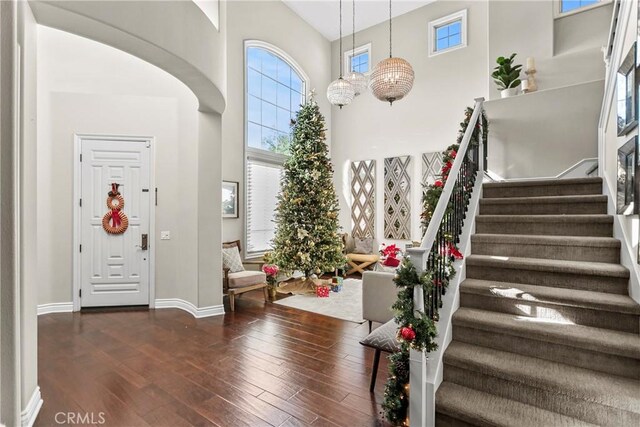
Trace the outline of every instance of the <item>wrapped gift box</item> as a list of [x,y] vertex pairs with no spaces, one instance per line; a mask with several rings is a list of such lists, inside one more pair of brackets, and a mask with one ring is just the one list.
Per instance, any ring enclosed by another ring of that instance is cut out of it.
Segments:
[[342,290],[344,281],[343,277],[336,276],[332,278],[331,289],[331,291],[335,292],[339,292]]
[[321,298],[328,297],[329,297],[330,287],[325,285],[320,285],[316,286],[316,296]]

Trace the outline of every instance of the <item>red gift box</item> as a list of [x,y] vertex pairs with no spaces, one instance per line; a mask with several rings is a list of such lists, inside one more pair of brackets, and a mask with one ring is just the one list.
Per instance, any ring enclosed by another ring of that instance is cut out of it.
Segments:
[[330,287],[325,285],[320,285],[316,286],[316,296],[322,298],[329,297],[330,289]]

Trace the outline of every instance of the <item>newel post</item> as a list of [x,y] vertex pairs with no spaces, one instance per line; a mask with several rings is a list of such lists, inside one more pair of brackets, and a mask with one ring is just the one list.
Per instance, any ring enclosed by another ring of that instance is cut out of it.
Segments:
[[[409,402],[409,419],[411,427],[419,427],[434,426],[435,422],[435,398],[433,386],[429,387],[427,384],[427,375],[426,354],[412,349],[410,352],[410,374],[409,379],[410,383]],[[427,263],[428,251],[424,248],[411,248],[407,250],[409,259],[415,267],[419,275],[423,273]],[[424,312],[424,296],[422,287],[416,286],[414,289],[414,311],[419,311]]]

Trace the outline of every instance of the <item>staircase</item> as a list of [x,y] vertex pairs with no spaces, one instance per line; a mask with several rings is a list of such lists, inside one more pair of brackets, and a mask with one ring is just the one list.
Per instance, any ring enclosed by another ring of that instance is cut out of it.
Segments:
[[585,178],[484,184],[475,234],[472,238],[472,254],[466,260],[467,277],[460,287],[460,307],[453,317],[453,340],[445,352],[443,379],[436,396],[436,424],[442,426],[574,426],[585,425],[640,426],[640,308],[627,294],[629,271],[620,264],[620,242],[613,238],[613,218],[607,215],[607,199],[602,194],[601,178]]

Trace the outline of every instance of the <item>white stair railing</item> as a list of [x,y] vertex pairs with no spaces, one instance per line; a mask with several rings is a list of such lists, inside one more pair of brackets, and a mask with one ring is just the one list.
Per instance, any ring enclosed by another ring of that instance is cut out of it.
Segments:
[[[480,143],[470,151],[473,132],[478,125],[482,133],[482,115],[484,98],[477,98],[467,127],[462,139],[453,164],[450,170],[441,195],[432,215],[420,246],[415,248],[408,249],[408,256],[420,276],[427,269],[437,271],[438,255],[446,243],[447,236],[460,236],[465,217],[467,198],[464,192],[469,190],[466,180],[479,178],[481,181],[486,167],[485,149],[482,136],[478,139]],[[409,419],[411,427],[435,427],[435,401],[436,383],[427,381],[427,354],[411,349],[410,354],[410,368]],[[414,286],[414,311],[429,314],[433,320],[437,320],[437,314],[442,302],[444,291],[441,286],[436,286],[430,295],[424,295],[422,286]],[[471,184],[471,191],[475,188]]]

